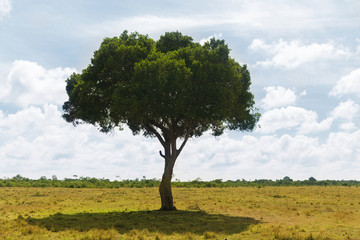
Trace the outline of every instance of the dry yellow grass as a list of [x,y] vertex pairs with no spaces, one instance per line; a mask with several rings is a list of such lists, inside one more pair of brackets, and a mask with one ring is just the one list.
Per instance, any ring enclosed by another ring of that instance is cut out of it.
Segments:
[[360,188],[356,187],[276,187],[254,188],[173,188],[176,207],[181,211],[173,212],[163,212],[155,211],[160,205],[157,188],[86,189],[34,188],[0,188],[0,239],[360,239]]

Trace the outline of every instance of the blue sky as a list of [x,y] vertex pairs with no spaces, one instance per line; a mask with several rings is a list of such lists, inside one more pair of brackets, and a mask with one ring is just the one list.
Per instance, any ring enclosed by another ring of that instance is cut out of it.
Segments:
[[163,159],[157,154],[161,147],[157,140],[134,135],[126,128],[111,135],[100,134],[95,127],[88,125],[74,127],[63,120],[61,106],[67,98],[65,91],[65,80],[72,72],[79,72],[88,65],[93,53],[99,46],[103,38],[121,35],[124,30],[135,31],[148,35],[156,40],[165,32],[177,30],[192,37],[197,42],[203,42],[212,37],[225,39],[231,50],[231,56],[242,64],[247,64],[252,76],[252,89],[256,99],[256,105],[262,114],[258,127],[252,132],[228,132],[217,138],[207,134],[199,138],[190,140],[179,157],[174,170],[175,177],[181,180],[204,179],[278,179],[289,176],[295,179],[307,179],[312,176],[318,179],[360,179],[360,4],[358,0],[308,1],[264,0],[244,1],[240,0],[174,1],[90,1],[0,0],[0,177],[11,177],[17,174],[32,178],[56,175],[60,178],[79,176],[103,177],[113,179],[160,178],[163,170]]

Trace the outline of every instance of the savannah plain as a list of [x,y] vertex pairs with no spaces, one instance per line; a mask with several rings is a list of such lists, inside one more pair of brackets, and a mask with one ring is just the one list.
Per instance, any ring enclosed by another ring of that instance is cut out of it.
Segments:
[[158,211],[160,204],[158,188],[73,189],[69,188],[34,188],[6,187],[0,188],[0,239],[229,239],[360,239],[360,187],[326,186],[313,186],[297,187],[289,186],[283,187],[189,188],[173,188],[175,204],[178,210],[169,212]]

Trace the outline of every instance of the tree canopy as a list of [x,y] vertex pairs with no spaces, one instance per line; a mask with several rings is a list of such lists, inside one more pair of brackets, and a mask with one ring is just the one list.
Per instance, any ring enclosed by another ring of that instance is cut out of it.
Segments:
[[67,81],[66,89],[70,100],[64,103],[64,119],[75,124],[85,122],[98,126],[102,132],[108,132],[125,124],[136,134],[142,132],[147,136],[155,136],[153,128],[167,129],[171,126],[178,137],[193,136],[200,136],[206,131],[211,129],[214,135],[221,135],[226,128],[233,130],[253,130],[259,116],[254,107],[254,98],[249,89],[251,83],[249,71],[246,66],[241,66],[233,59],[229,57],[229,49],[223,40],[212,39],[202,46],[198,43],[194,43],[191,37],[185,36],[178,32],[167,33],[156,42],[147,36],[136,33],[129,34],[125,31],[120,37],[105,38],[100,47],[94,54],[90,65],[79,74],[73,74]]
[[[251,80],[246,65],[242,66],[229,56],[230,51],[224,40],[212,39],[203,45],[194,42],[192,37],[183,35],[179,32],[165,33],[157,42],[145,35],[124,31],[119,37],[105,38],[91,60],[91,64],[79,74],[74,73],[67,81],[66,89],[69,99],[63,106],[65,120],[77,124],[84,122],[95,125],[103,132],[108,132],[117,127],[128,126],[134,134],[143,134],[148,137],[156,137],[164,148],[164,153],[159,153],[165,160],[165,170],[167,181],[171,180],[172,170],[177,157],[190,137],[198,137],[210,129],[213,135],[218,136],[222,134],[225,129],[247,131],[253,130],[259,118],[259,114],[254,106],[254,97],[250,90]],[[183,139],[181,145],[177,148],[177,139]]]

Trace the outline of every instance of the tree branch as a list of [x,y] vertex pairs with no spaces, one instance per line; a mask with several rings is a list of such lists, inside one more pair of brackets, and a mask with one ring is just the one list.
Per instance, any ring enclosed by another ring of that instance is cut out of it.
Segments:
[[165,155],[161,153],[163,152],[160,150],[159,152],[160,156],[164,158],[165,159],[166,159]]
[[177,156],[179,155],[187,142],[190,136],[191,124],[191,122],[189,122],[189,127],[188,127],[186,135],[183,142],[180,147],[177,151],[176,154],[177,152]]
[[156,136],[160,142],[163,146],[165,149],[165,142],[160,133],[158,133],[158,131],[153,127],[149,124],[147,124],[146,128],[151,132],[156,135]]
[[182,134],[189,125],[190,124],[190,120],[186,120],[182,126],[180,127],[177,126],[177,121],[175,124],[176,128],[175,135],[177,137],[181,136]]
[[151,124],[160,129],[165,133],[168,132],[168,128],[167,130],[166,127],[165,128],[162,124],[155,122],[157,121],[150,121]]
[[179,149],[177,151],[177,156],[180,154],[185,145],[189,138],[189,134],[188,133],[185,137],[185,138]]

